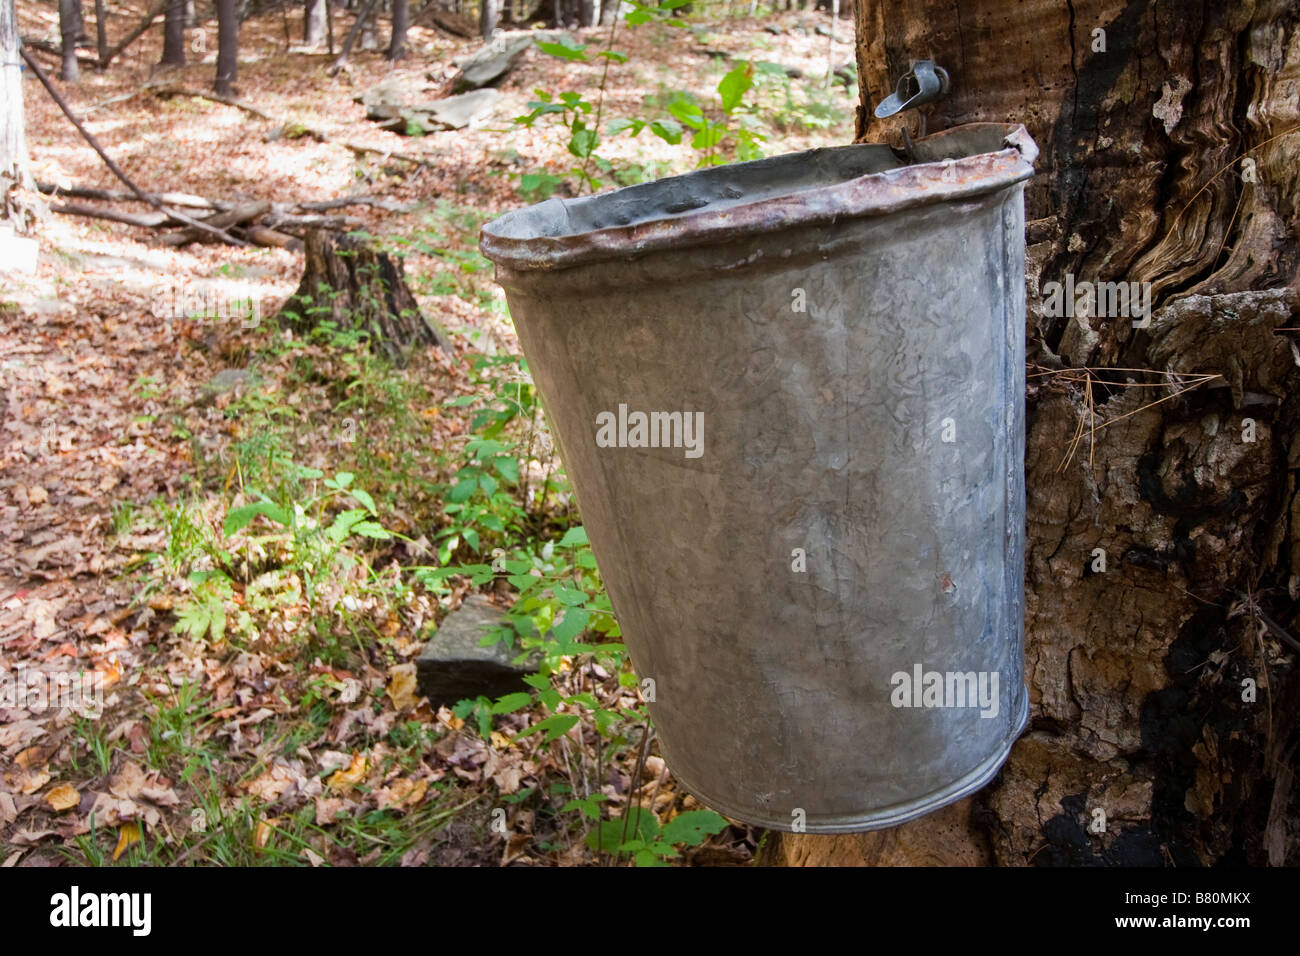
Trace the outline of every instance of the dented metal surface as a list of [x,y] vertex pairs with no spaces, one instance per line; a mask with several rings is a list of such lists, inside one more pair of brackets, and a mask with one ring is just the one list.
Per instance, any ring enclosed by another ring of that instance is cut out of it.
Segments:
[[666,760],[683,785],[724,814],[768,827],[836,833],[895,825],[971,793],[995,774],[1028,716],[1022,645],[1024,361],[1023,188],[1037,151],[1022,127],[978,123],[917,140],[913,166],[885,145],[849,146],[718,168],[578,200],[552,201],[506,215],[483,228],[482,247],[498,271],[637,672],[655,683],[651,711]]
[[[482,253],[500,266],[517,271],[550,269],[724,241],[736,237],[847,218],[886,215],[917,206],[974,196],[1031,177],[1038,150],[1022,126],[973,124],[929,136],[914,143],[916,163],[909,165],[896,149],[880,143],[825,148],[707,170],[573,200],[553,199],[506,215],[482,227]],[[802,179],[809,187],[795,189]]]

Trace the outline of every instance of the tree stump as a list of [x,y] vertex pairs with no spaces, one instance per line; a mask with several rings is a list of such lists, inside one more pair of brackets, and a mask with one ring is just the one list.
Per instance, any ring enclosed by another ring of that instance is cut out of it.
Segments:
[[371,237],[312,228],[305,234],[305,268],[299,287],[277,314],[276,322],[299,333],[308,333],[326,320],[343,329],[365,330],[370,334],[372,346],[379,345],[392,360],[400,364],[411,346],[431,345],[450,352],[450,344],[444,332],[423,315],[404,279],[402,262],[375,248]]

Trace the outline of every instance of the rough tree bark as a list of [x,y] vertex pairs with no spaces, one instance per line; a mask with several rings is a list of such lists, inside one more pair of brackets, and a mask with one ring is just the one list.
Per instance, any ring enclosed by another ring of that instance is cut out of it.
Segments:
[[0,219],[21,225],[14,200],[14,189],[30,185],[24,120],[21,63],[18,52],[18,34],[14,0],[0,0]]
[[[777,835],[768,858],[774,864],[1298,864],[1300,816],[1292,783],[1300,713],[1300,517],[1300,344],[1297,340],[1297,199],[1300,188],[1300,8],[1284,0],[1246,2],[1125,0],[914,0],[905,5],[863,0],[856,5],[860,140],[895,139],[900,121],[874,122],[870,112],[915,58],[932,58],[951,73],[952,94],[928,109],[930,131],[981,120],[1024,122],[1042,149],[1038,174],[1027,189],[1029,390],[1027,460],[1026,648],[1032,720],[997,780],[972,798],[892,831],[840,837]],[[1146,329],[1127,318],[1057,316],[1041,292],[1068,274],[1083,280],[1150,282],[1154,312]],[[1222,376],[1172,398],[1171,373]],[[1068,443],[1082,425],[1084,441],[1068,463]]]
[[219,96],[231,97],[235,95],[235,84],[237,80],[237,65],[239,25],[236,0],[217,0],[218,30],[218,52],[216,66],[215,90]]
[[184,37],[185,19],[185,0],[168,0],[164,24],[164,47],[160,63],[170,66],[184,66],[186,62]]
[[394,361],[402,361],[407,349],[413,346],[434,346],[450,351],[450,346],[443,332],[423,315],[405,282],[402,262],[377,249],[366,237],[310,228],[305,235],[305,266],[299,287],[276,316],[279,323],[303,334],[328,320],[342,329],[362,329],[369,333],[373,344],[383,349]]

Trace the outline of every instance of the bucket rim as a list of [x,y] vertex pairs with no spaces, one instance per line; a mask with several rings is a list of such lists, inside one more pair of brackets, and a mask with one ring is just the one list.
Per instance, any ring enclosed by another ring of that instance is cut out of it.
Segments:
[[[745,237],[850,219],[882,216],[913,208],[969,198],[1003,189],[1031,178],[1038,149],[1023,124],[969,123],[913,141],[913,156],[930,158],[867,174],[717,208],[709,202],[694,211],[667,213],[623,225],[608,226],[555,235],[511,236],[510,231],[528,231],[529,220],[549,216],[569,218],[571,211],[610,205],[633,189],[681,183],[694,176],[700,184],[757,169],[759,165],[801,167],[823,158],[871,150],[900,152],[887,144],[867,143],[819,148],[743,163],[720,166],[573,199],[553,199],[508,212],[481,227],[480,250],[501,269],[519,272],[554,271],[603,261],[634,259],[649,253],[725,243]],[[998,142],[1002,148],[971,153],[964,146],[978,140]]]

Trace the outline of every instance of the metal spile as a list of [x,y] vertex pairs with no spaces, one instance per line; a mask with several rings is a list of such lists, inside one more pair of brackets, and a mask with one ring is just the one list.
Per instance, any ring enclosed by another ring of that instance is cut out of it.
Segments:
[[578,199],[554,199],[510,213],[484,226],[480,246],[496,267],[637,673],[654,690],[650,710],[671,773],[699,799],[734,819],[778,829],[841,833],[896,825],[963,797],[991,780],[1026,723],[1028,700],[1023,676],[1024,368],[1023,186],[1038,150],[1022,126],[971,124],[913,141],[911,160],[883,143],[821,149],[706,170]]

